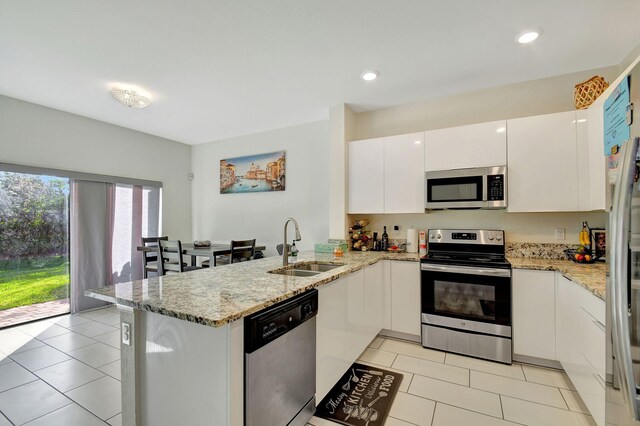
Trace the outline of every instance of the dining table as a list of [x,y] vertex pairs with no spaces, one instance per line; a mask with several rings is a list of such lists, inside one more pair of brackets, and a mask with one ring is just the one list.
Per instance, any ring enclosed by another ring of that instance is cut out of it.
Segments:
[[[217,266],[216,260],[217,256],[229,255],[231,252],[231,244],[217,244],[213,243],[209,246],[196,246],[192,243],[183,243],[182,246],[183,255],[187,255],[191,257],[191,266],[197,266],[197,257],[205,257],[210,259],[210,265]],[[153,246],[138,246],[136,250],[144,252],[157,252],[157,247]],[[255,245],[255,252],[263,251],[266,250],[266,246],[262,245]]]

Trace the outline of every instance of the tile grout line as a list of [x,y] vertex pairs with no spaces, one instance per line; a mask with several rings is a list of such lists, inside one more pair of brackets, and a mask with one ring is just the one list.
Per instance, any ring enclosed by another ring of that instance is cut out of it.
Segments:
[[[589,414],[587,414],[570,410],[571,409],[566,409],[559,407],[551,405],[541,403],[509,395],[499,394],[501,396],[518,400],[533,404],[540,405],[540,406],[552,408],[572,413],[579,414],[590,417],[593,417]],[[564,403],[564,398],[563,401]]]
[[[66,393],[90,383],[100,379],[107,375],[99,370],[95,369],[97,371],[102,374],[104,375],[98,378],[94,379],[93,379],[88,382],[81,385],[75,387],[66,391],[63,391],[59,389],[51,383],[39,376],[37,376],[39,379],[60,393],[66,396],[67,396]],[[36,374],[36,372],[32,372],[32,374]]]
[[106,420],[104,420],[105,423],[109,423],[107,422],[113,419],[113,418],[117,417],[117,416],[122,414],[122,412],[119,413],[111,417]]
[[[566,411],[573,412],[562,408],[550,405],[532,401],[512,396],[476,388],[472,387],[468,388],[481,392],[483,392],[498,396],[503,396],[535,404],[544,406]],[[444,380],[427,376],[422,375],[417,373],[411,373],[415,376],[419,376],[426,379],[435,380],[448,384],[453,384],[458,386],[465,387],[462,385]],[[432,401],[434,401],[429,399],[413,393],[407,391],[406,393],[423,398]],[[466,409],[469,411],[474,411],[463,407],[459,407],[451,404],[445,404],[450,405],[460,408]],[[484,413],[480,413],[491,417],[498,418]],[[574,412],[574,413],[583,414],[583,413]]]
[[[53,410],[36,417],[36,418],[31,419],[24,423],[22,424],[28,423],[47,415],[52,413],[58,410],[68,406],[74,403],[74,401],[68,398],[66,398],[70,401],[68,403]],[[63,395],[64,395],[56,389],[54,388],[55,390]],[[15,426],[15,423],[11,423],[14,424]]]
[[535,385],[543,386],[558,390],[563,389],[571,391],[575,391],[574,390],[566,388],[562,388],[558,386],[551,385],[543,383],[541,383],[525,380],[524,381],[519,379],[513,378],[508,376],[504,376],[496,374],[470,369],[471,371],[475,371],[477,373],[487,374],[492,376],[496,376],[500,378],[504,378],[509,379],[516,380],[520,382],[529,383]]
[[[65,393],[61,391],[57,388],[51,384],[42,379],[37,373],[37,371],[65,362],[72,360],[79,362],[87,367],[97,371],[103,375],[102,377],[107,376],[112,378],[121,382],[121,379],[116,379],[118,378],[112,376],[98,369],[115,362],[122,360],[119,358],[116,360],[109,362],[106,364],[96,367],[90,365],[68,353],[61,350],[50,345],[44,341],[40,341],[47,346],[51,347],[61,352],[70,357],[69,359],[62,361],[58,363],[51,364],[50,366],[44,367],[37,370],[32,370],[28,368],[16,361],[11,358],[11,360],[19,365],[24,368],[39,379],[51,386],[59,392],[65,395]],[[102,343],[98,341],[94,341],[94,343],[78,348],[69,351],[69,352],[84,348],[92,345],[96,343]],[[98,380],[100,378],[92,380]],[[80,333],[75,332],[79,335]],[[88,337],[83,335],[82,335],[84,337]],[[85,383],[87,384],[91,382]],[[109,345],[108,346],[113,347]],[[94,320],[89,320],[92,321]],[[39,348],[34,348],[37,349]],[[116,349],[118,348],[113,348]],[[23,351],[26,352],[28,351]],[[27,382],[30,383],[32,382]],[[75,389],[78,387],[74,388]]]
[[[17,360],[13,359],[12,360],[22,367],[28,371],[33,374],[37,371],[45,368],[60,364],[64,362],[69,361],[69,359],[65,359],[65,360],[53,363],[44,367],[40,368],[37,370],[33,370],[24,365]],[[65,355],[71,357],[71,356],[67,354],[62,352]]]
[[[32,383],[39,380],[40,379],[39,377],[34,375],[36,378],[27,382],[21,384],[7,389],[3,390],[0,394],[2,394],[11,390],[15,389],[24,385]],[[32,374],[33,374],[30,370],[26,369]],[[25,367],[20,366],[23,368]]]
[[387,415],[387,418],[392,418],[403,422],[413,426],[420,426],[416,424],[400,418],[391,416],[392,415]]
[[439,402],[436,401],[434,405],[433,414],[432,412],[431,421],[429,423],[430,426],[433,426],[433,424],[435,420],[435,415],[438,405]]
[[566,406],[568,411],[573,411],[569,406],[569,405],[564,395],[560,389],[559,387],[558,389],[563,400]]
[[106,424],[107,426],[107,423],[98,417],[98,416],[91,412],[87,409],[79,404],[75,401],[69,398],[71,402],[50,412],[39,416],[35,418],[28,421],[27,424],[45,416],[54,413],[54,412],[74,404],[77,405],[87,412],[91,415],[95,417],[100,421]]

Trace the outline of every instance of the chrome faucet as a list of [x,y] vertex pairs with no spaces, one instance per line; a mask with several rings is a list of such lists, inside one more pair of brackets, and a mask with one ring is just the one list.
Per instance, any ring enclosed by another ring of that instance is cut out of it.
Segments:
[[284,238],[283,251],[282,249],[283,255],[283,266],[288,266],[288,256],[289,252],[287,244],[287,226],[289,222],[293,221],[295,228],[295,237],[294,241],[301,241],[301,236],[299,230],[297,221],[293,217],[289,217],[284,225]]

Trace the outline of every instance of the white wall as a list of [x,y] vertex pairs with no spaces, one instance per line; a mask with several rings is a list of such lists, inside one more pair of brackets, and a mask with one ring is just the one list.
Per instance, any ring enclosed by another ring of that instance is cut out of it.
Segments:
[[190,171],[190,146],[169,140],[91,119],[7,97],[0,96],[0,162],[150,180],[163,182],[163,234],[189,242],[191,238],[191,192],[187,176]]
[[[313,249],[313,244],[325,241],[329,236],[329,175],[332,171],[329,165],[329,121],[322,121],[192,146],[192,169],[195,176],[192,186],[193,212],[193,239],[207,239],[219,242],[225,242],[234,239],[256,238],[257,243],[267,245],[267,256],[276,254],[275,245],[283,242],[283,226],[287,217],[293,217],[299,222],[302,241],[295,244],[301,249]],[[255,193],[219,194],[219,161],[227,158],[272,152],[286,150],[286,191]],[[289,244],[293,235],[293,226],[289,225]]]

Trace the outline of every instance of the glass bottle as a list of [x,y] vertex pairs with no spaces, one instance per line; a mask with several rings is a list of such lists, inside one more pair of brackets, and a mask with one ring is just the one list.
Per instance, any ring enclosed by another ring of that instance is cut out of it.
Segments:
[[386,226],[384,226],[383,229],[383,233],[381,237],[381,241],[380,246],[381,251],[386,251],[389,247],[389,242]]

